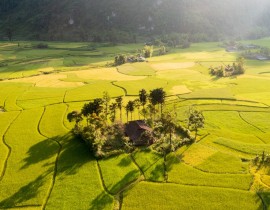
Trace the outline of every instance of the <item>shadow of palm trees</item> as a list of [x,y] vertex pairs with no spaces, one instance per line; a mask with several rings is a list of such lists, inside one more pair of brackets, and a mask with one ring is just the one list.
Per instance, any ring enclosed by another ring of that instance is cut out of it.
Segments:
[[[108,209],[112,209],[113,199],[113,197],[104,192],[104,193],[99,194],[90,204],[89,207],[90,210],[95,210]],[[112,208],[109,208],[110,207]]]
[[132,163],[132,159],[130,158],[123,157],[118,165],[118,166],[122,167],[126,167],[130,165]]
[[123,191],[129,190],[133,187],[135,182],[139,179],[139,176],[133,176],[139,172],[136,170],[132,170],[123,177],[120,181],[113,185],[109,191],[110,193],[110,195],[106,193],[102,193],[97,196],[90,204],[90,207],[88,207],[92,210],[99,210],[109,206],[112,205],[113,201],[113,197],[112,196],[119,199],[118,201],[120,206],[122,201],[120,199],[122,195]]
[[269,209],[270,203],[270,192],[258,192],[258,196],[260,197],[263,204],[263,207],[260,209]]
[[76,174],[81,167],[90,161],[96,160],[95,159],[89,149],[82,140],[79,139],[73,136],[69,135],[59,141],[60,142],[62,146],[62,150],[59,156],[57,171],[58,174],[71,175],[72,175]]
[[166,171],[167,173],[173,169],[173,166],[180,163],[183,157],[183,154],[180,154],[172,153],[168,155],[167,154],[166,161]]
[[[33,165],[48,161],[42,166],[49,168],[42,174],[41,174],[35,179],[19,189],[13,194],[1,201],[0,202],[0,208],[13,208],[17,206],[23,205],[28,205],[32,206],[32,202],[30,200],[38,196],[39,192],[44,189],[44,185],[48,185],[48,180],[55,179],[55,176],[60,175],[63,180],[65,176],[73,175],[77,173],[80,168],[85,164],[94,159],[89,150],[87,146],[81,141],[69,133],[63,136],[59,136],[49,139],[47,139],[34,145],[29,149],[27,153],[27,157],[23,161],[23,165],[20,170],[23,170]],[[48,160],[54,156],[57,158],[53,164]],[[33,206],[40,206],[43,204],[37,204]]]
[[[79,139],[74,136],[70,133],[63,136],[57,136],[53,138],[45,140],[34,145],[28,150],[27,154],[28,156],[23,160],[24,164],[20,169],[24,169],[34,164],[37,164],[58,155],[58,160],[57,173],[63,173],[69,175],[76,174],[78,169],[89,161],[94,160],[94,159],[89,150],[87,146]],[[46,166],[48,165],[43,165]]]
[[24,165],[20,168],[23,169],[27,168],[30,166],[34,164],[36,164],[42,161],[49,159],[57,154],[59,147],[57,143],[49,139],[48,139],[34,145],[28,150],[27,155],[28,155],[27,157],[23,159]]
[[148,178],[146,179],[154,182],[156,181],[160,181],[165,179],[165,170],[163,162],[161,163],[159,163],[157,162],[153,170],[151,170],[151,172]]
[[47,173],[37,177],[36,179],[30,182],[26,185],[22,187],[15,193],[11,196],[0,202],[0,208],[5,208],[3,209],[9,208],[16,207],[23,204],[29,200],[37,196],[39,192],[41,187],[45,184],[46,178],[48,175],[52,175],[48,173]]

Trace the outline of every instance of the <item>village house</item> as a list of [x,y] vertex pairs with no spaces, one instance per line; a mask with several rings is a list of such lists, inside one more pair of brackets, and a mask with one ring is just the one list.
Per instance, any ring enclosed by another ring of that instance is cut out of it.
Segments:
[[132,142],[134,146],[142,146],[149,145],[153,144],[153,138],[149,138],[149,136],[143,134],[147,133],[152,133],[152,129],[142,120],[137,120],[135,121],[131,121],[126,124],[125,128],[125,132]]

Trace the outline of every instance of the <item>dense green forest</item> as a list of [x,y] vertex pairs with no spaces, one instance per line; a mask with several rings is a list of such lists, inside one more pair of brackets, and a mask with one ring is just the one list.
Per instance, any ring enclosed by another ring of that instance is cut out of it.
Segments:
[[270,3],[266,0],[255,1],[253,0],[75,0],[63,0],[59,1],[51,0],[0,0],[0,39],[8,39],[8,34],[12,33],[13,39],[54,40],[81,41],[102,41],[125,42],[134,42],[141,37],[161,36],[170,33],[174,33],[189,34],[191,41],[213,41],[228,38],[258,38],[269,35],[270,27],[269,21],[270,19]]

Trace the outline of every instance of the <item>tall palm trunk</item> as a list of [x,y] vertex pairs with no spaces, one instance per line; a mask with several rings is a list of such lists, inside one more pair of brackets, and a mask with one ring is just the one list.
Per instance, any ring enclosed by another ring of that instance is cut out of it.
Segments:
[[146,118],[145,109],[145,105],[143,105],[143,111],[144,109],[143,113],[144,121]]
[[128,117],[128,111],[126,112],[127,118],[127,122],[129,122]]
[[106,103],[105,108],[105,115],[107,121],[108,118],[108,103]]
[[154,116],[154,121],[156,118],[156,106],[154,104],[154,108],[153,112]]
[[170,137],[169,135],[170,141],[170,147],[172,144],[172,131],[170,131]]
[[120,120],[122,123],[122,108],[119,109],[120,113]]

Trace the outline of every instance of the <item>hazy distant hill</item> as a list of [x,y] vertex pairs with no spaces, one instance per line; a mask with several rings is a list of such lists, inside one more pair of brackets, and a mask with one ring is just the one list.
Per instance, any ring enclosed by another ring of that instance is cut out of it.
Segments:
[[137,36],[143,36],[147,37],[155,35],[167,34],[172,32],[192,34],[205,39],[214,40],[224,37],[232,36],[237,37],[249,36],[251,38],[268,34],[270,27],[270,2],[267,0],[253,1],[255,0],[60,0],[0,0],[0,39],[5,39],[8,27],[13,33],[13,37],[19,39],[73,40],[93,40],[97,41],[102,40],[133,42]]

